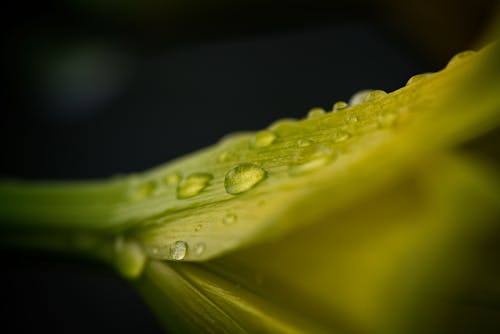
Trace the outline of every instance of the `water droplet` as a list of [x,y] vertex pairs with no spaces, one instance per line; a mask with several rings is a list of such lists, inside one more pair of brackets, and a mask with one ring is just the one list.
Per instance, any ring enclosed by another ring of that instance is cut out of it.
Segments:
[[205,243],[201,242],[197,244],[196,244],[194,248],[194,252],[196,256],[201,256],[204,252],[206,248],[206,247]]
[[306,173],[317,169],[326,165],[329,161],[330,160],[326,157],[319,157],[306,162],[305,162],[301,164],[291,166],[289,169],[289,173],[292,175],[297,175]]
[[312,150],[296,157],[296,163],[289,167],[289,171],[290,175],[298,175],[313,171],[328,164],[332,158],[331,152],[328,148],[322,147],[317,147]]
[[187,253],[188,247],[187,243],[183,241],[177,241],[172,245],[170,253],[172,259],[177,260],[183,260],[185,257]]
[[270,130],[275,132],[286,131],[290,129],[295,128],[297,124],[297,120],[292,118],[284,118],[286,119],[281,119],[274,122],[268,127],[269,129]]
[[347,108],[349,106],[346,102],[342,101],[335,102],[332,108],[333,113],[334,112]]
[[209,174],[205,173],[196,173],[190,175],[181,181],[178,186],[177,191],[177,199],[184,199],[192,197],[197,195],[204,189],[205,189],[208,184],[213,177]]
[[434,74],[435,73],[422,73],[413,76],[407,81],[406,86],[414,84],[423,80],[424,79],[428,78]]
[[197,224],[194,229],[196,232],[200,231],[202,228],[203,227],[202,224]]
[[396,123],[398,118],[398,114],[393,112],[387,112],[389,113],[382,114],[378,116],[378,121],[379,127],[384,128],[391,127]]
[[177,185],[180,181],[182,177],[180,173],[173,173],[166,176],[165,176],[164,180],[163,180],[165,184],[170,185]]
[[457,54],[451,58],[447,65],[447,67],[452,66],[473,55],[476,54],[476,51],[470,50],[466,50],[468,51],[464,51]]
[[250,138],[249,143],[251,148],[257,148],[266,147],[270,145],[276,140],[277,136],[272,132],[267,130],[263,130],[258,132],[253,136]]
[[237,222],[237,216],[235,214],[229,213],[225,215],[223,219],[223,223],[226,225],[231,225]]
[[226,162],[229,158],[229,152],[227,151],[225,151],[221,153],[220,154],[218,157],[217,161],[220,162]]
[[352,106],[359,104],[365,101],[365,99],[366,95],[370,93],[373,90],[369,89],[365,89],[357,92],[354,94],[352,96],[349,101],[349,105]]
[[133,186],[129,196],[132,201],[138,201],[150,196],[154,193],[157,186],[157,183],[153,180],[149,180],[140,183]]
[[310,140],[306,139],[300,139],[298,140],[297,141],[297,146],[299,147],[303,147],[301,148],[310,146],[314,143]]
[[367,93],[364,99],[364,102],[375,100],[387,95],[387,94],[385,91],[381,90],[374,90],[368,93]]
[[344,131],[338,131],[334,133],[333,138],[334,143],[338,143],[343,142],[350,138],[350,134]]
[[346,122],[350,124],[351,123],[355,123],[359,121],[358,117],[355,115],[349,115],[348,117],[347,115]]
[[260,182],[265,179],[266,175],[267,175],[266,171],[257,165],[252,163],[243,163],[234,167],[226,173],[225,178],[224,184],[226,191],[230,194],[238,194],[246,191],[252,188]]
[[146,257],[139,244],[135,242],[130,240],[125,240],[124,236],[120,236],[115,239],[115,245],[114,245],[116,257],[116,265],[118,270],[125,278],[132,279],[139,277],[143,271],[146,260]]
[[321,108],[317,107],[310,109],[307,115],[307,119],[311,119],[319,117],[325,114],[325,110]]

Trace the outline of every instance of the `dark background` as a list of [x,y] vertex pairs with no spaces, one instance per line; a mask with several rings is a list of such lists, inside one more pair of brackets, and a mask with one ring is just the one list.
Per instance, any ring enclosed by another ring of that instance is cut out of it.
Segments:
[[[0,131],[1,159],[0,176],[28,179],[83,179],[108,177],[118,173],[141,171],[213,143],[228,132],[260,129],[279,118],[304,116],[308,109],[317,106],[327,109],[337,100],[347,100],[357,90],[369,88],[391,91],[403,86],[410,76],[421,72],[439,70],[454,53],[471,46],[486,20],[489,2],[477,1],[475,7],[465,7],[442,18],[440,28],[432,16],[414,17],[420,12],[398,7],[390,2],[350,5],[340,2],[305,7],[301,1],[292,1],[285,7],[278,3],[244,2],[238,6],[220,1],[202,5],[191,1],[165,6],[152,1],[141,3],[130,0],[123,3],[111,1],[63,1],[38,4],[19,4],[4,14],[2,66],[4,83]],[[49,330],[53,333],[110,333],[160,333],[161,329],[139,297],[126,283],[105,269],[64,259],[3,251],[1,257],[0,294],[2,329],[19,333]],[[460,37],[443,38],[454,25]],[[435,31],[432,36],[419,26],[409,27],[414,21]]]

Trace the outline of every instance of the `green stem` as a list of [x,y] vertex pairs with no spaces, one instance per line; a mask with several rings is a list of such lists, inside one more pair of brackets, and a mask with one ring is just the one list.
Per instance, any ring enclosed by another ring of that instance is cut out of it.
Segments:
[[126,199],[127,183],[122,179],[112,179],[108,181],[92,182],[29,182],[9,180],[0,181],[0,231],[19,230],[24,230],[93,231],[109,230],[117,227],[118,223],[111,219],[114,209]]

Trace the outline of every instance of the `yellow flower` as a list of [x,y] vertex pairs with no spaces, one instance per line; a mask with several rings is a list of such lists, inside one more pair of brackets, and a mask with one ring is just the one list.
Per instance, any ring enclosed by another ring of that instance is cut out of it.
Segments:
[[[493,44],[480,51],[457,55],[442,72],[412,78],[407,86],[393,92],[369,91],[349,106],[338,104],[328,112],[314,110],[306,120],[280,120],[261,132],[230,135],[217,145],[139,175],[96,183],[72,184],[25,184],[8,180],[0,184],[0,218],[5,222],[0,242],[87,254],[111,263],[134,284],[169,330],[184,332],[206,332],[397,333],[439,333],[461,329],[473,333],[481,326],[499,328],[498,316],[500,272],[497,265],[500,212],[500,177],[498,165],[497,147],[486,144],[498,135],[500,120],[500,45]],[[32,222],[38,222],[47,232],[35,231]]]

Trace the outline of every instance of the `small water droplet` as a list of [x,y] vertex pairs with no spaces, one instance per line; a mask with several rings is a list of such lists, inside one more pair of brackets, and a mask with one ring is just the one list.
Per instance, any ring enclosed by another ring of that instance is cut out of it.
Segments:
[[319,117],[325,114],[325,110],[321,108],[317,107],[310,109],[307,115],[307,119],[311,119]]
[[414,84],[423,80],[424,79],[431,77],[434,73],[422,73],[413,76],[407,81],[406,86],[408,86]]
[[276,140],[277,136],[272,132],[267,130],[257,132],[254,136],[252,136],[249,141],[249,144],[251,148],[257,148],[266,147],[270,145]]
[[220,154],[218,157],[217,161],[220,162],[224,162],[228,161],[229,157],[229,152],[227,151],[225,151],[221,153]]
[[281,119],[274,122],[267,128],[270,130],[276,132],[286,131],[295,128],[297,124],[297,120],[292,118],[284,118],[286,119]]
[[344,131],[338,131],[334,133],[333,138],[334,143],[338,143],[343,142],[350,138],[350,134]]
[[302,148],[305,147],[311,146],[314,143],[310,140],[306,139],[300,139],[298,140],[297,141],[297,146]]
[[354,94],[352,96],[349,101],[349,105],[352,106],[359,104],[365,101],[365,99],[366,95],[370,93],[373,90],[369,89],[365,89],[357,92]]
[[252,188],[265,179],[267,172],[259,166],[255,164],[251,163],[243,163],[233,167],[233,168],[226,173],[225,178],[224,184],[226,191],[230,194],[237,194],[242,193]]
[[170,254],[172,259],[177,260],[183,260],[185,257],[187,253],[188,247],[187,243],[183,241],[177,241],[172,245]]
[[375,100],[387,95],[387,94],[385,91],[381,90],[374,90],[368,93],[367,93],[364,99],[364,102]]
[[164,180],[163,180],[165,184],[170,185],[177,185],[180,181],[182,178],[181,174],[179,173],[173,173],[166,176],[165,176]]
[[348,117],[347,115],[346,122],[350,124],[352,123],[355,123],[359,121],[358,117],[355,115],[349,115]]
[[349,106],[348,103],[347,103],[343,101],[339,101],[335,103],[334,104],[332,108],[333,113],[334,112],[347,108]]
[[196,256],[201,256],[205,251],[206,247],[205,243],[201,242],[197,244],[196,244],[194,248],[194,252]]
[[396,123],[398,118],[398,114],[393,112],[387,112],[389,113],[382,114],[378,116],[378,121],[379,127],[384,128],[391,127]]
[[150,196],[155,192],[157,185],[157,183],[153,180],[147,180],[149,181],[144,181],[140,183],[133,186],[129,196],[132,201],[138,201]]
[[332,158],[330,149],[320,146],[308,151],[296,157],[296,163],[289,167],[289,174],[294,176],[310,172],[324,166],[329,163]]
[[235,214],[229,213],[225,215],[223,219],[223,224],[227,225],[231,225],[237,222],[237,216]]
[[450,60],[447,65],[447,67],[452,66],[473,55],[476,54],[476,51],[471,50],[467,50],[459,53],[453,56]]
[[305,162],[301,164],[291,166],[289,169],[289,173],[292,175],[297,175],[306,173],[317,169],[326,165],[329,161],[329,159],[325,157],[319,157],[306,162]]
[[211,174],[203,173],[196,173],[190,175],[181,181],[178,186],[177,191],[177,199],[184,199],[192,197],[197,195],[206,188],[211,179],[213,178]]

